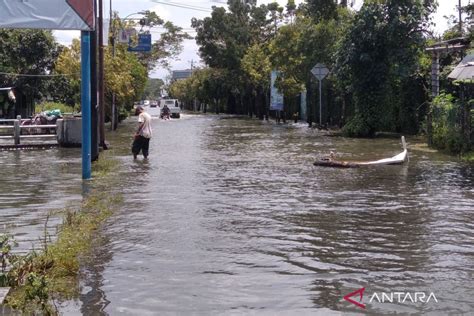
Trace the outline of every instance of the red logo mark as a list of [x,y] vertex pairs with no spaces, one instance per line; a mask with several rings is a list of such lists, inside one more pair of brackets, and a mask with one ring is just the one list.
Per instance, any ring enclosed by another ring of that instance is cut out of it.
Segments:
[[89,0],[83,1],[85,0],[65,0],[90,28],[94,28],[94,8],[93,1]]
[[[360,303],[362,302],[363,294],[365,290],[365,288],[361,288],[357,290],[348,294],[343,297],[344,299],[345,300],[361,308],[365,309],[365,304]],[[354,296],[358,295],[359,293],[360,299],[359,297],[359,302],[356,301],[350,298],[353,296]]]

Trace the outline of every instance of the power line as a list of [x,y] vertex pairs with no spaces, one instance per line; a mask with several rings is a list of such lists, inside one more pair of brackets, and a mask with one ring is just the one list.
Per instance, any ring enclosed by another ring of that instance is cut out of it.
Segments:
[[5,75],[21,77],[59,77],[68,76],[72,76],[72,74],[36,74],[38,75],[30,74],[22,74],[12,73],[0,72],[0,75]]
[[150,0],[153,2],[165,5],[192,10],[204,12],[212,12],[212,10],[207,8],[194,6],[183,4],[174,3],[170,2],[164,2],[156,0]]

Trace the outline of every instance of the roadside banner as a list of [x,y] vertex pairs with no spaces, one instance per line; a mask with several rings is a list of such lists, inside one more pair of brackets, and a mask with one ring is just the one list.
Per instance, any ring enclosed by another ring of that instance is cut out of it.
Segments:
[[283,96],[278,90],[275,85],[276,79],[278,75],[278,71],[274,70],[272,71],[271,72],[271,85],[270,106],[270,110],[284,111],[283,110],[284,106],[284,100]]
[[0,28],[13,28],[17,29],[22,28],[69,30],[82,30],[89,31],[94,29],[94,0],[43,0],[39,1],[27,0],[0,0]]

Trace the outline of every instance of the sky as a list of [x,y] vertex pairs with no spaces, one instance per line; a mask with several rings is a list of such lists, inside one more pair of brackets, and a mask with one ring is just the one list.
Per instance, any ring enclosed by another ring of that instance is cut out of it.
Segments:
[[[146,10],[154,11],[163,19],[181,27],[192,36],[197,35],[191,27],[191,19],[194,17],[201,19],[210,15],[212,6],[225,6],[226,0],[138,0],[132,1],[128,0],[104,0],[104,16],[109,16],[110,8],[110,3],[112,3],[112,10],[118,12],[120,17],[124,18],[129,15],[138,12]],[[200,65],[200,59],[198,53],[198,47],[193,39],[187,40],[183,43],[183,50],[176,60],[171,61],[171,70],[189,69],[192,61],[195,66]],[[440,34],[448,27],[447,22],[444,16],[454,15],[457,14],[456,7],[458,0],[438,0],[438,8],[436,14],[432,17],[435,24],[435,33]],[[57,39],[61,44],[70,45],[73,38],[79,38],[80,31],[55,31],[54,33]],[[150,73],[150,77],[165,79],[170,75],[169,69],[157,68]],[[151,30],[152,36],[152,41],[158,38],[163,30],[159,28],[154,28]],[[359,10],[364,0],[355,0],[354,8]],[[258,5],[273,2],[275,0],[258,0]],[[287,0],[277,0],[283,7],[287,2]],[[474,0],[461,0],[463,6]],[[188,7],[191,6],[195,9],[188,9],[181,7],[183,5]],[[140,18],[139,14],[129,16]],[[300,0],[296,0],[296,4],[303,2]]]

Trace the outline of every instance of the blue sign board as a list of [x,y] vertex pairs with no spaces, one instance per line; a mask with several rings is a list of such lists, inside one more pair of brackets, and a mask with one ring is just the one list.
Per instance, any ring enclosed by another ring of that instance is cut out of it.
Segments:
[[278,74],[278,72],[274,70],[271,73],[271,85],[270,106],[270,110],[272,110],[283,111],[284,105],[284,100],[283,96],[278,90],[275,86],[275,82]]
[[132,42],[130,40],[129,44],[128,51],[133,52],[150,52],[152,48],[151,38],[151,34],[138,34],[138,43],[136,46],[132,46]]

